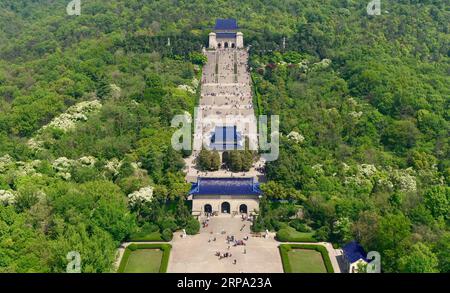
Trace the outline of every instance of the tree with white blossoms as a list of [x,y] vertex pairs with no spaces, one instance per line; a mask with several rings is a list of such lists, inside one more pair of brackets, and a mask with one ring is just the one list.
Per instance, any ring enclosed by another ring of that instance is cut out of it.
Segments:
[[0,190],[0,203],[4,205],[10,205],[15,203],[15,199],[16,195],[11,191],[7,190]]
[[417,191],[417,184],[415,176],[412,175],[413,171],[412,169],[406,169],[402,170],[394,170],[391,174],[391,180],[394,184],[397,189],[404,192],[413,192]]
[[305,139],[304,136],[297,132],[293,131],[291,131],[287,136],[287,138],[296,143],[303,143]]
[[78,121],[84,121],[88,120],[87,115],[91,113],[99,111],[102,106],[101,102],[97,100],[91,101],[84,101],[79,103],[72,106],[64,113],[59,116],[55,117],[50,123],[42,127],[42,129],[49,127],[60,129],[66,131],[73,129]]
[[67,180],[71,179],[71,175],[70,171],[71,167],[75,165],[75,160],[69,159],[65,157],[60,157],[55,160],[52,164],[53,169],[57,172],[57,175],[65,180]]
[[351,223],[349,218],[347,217],[340,217],[340,218],[336,220],[333,224],[333,229],[332,231],[338,241],[340,241],[344,243],[348,241],[352,238],[351,229]]
[[3,155],[5,156],[0,157],[0,174],[6,171],[7,170],[9,165],[13,164],[13,160],[12,158],[9,154]]
[[122,91],[122,89],[118,86],[115,84],[110,84],[111,96],[113,99],[117,99],[121,97]]
[[327,58],[323,59],[319,62],[313,64],[313,68],[323,69],[329,67],[331,65],[332,61],[329,59],[325,59]]
[[131,207],[138,210],[144,205],[151,202],[153,197],[153,190],[154,188],[150,186],[146,186],[128,195],[129,203],[130,207]]

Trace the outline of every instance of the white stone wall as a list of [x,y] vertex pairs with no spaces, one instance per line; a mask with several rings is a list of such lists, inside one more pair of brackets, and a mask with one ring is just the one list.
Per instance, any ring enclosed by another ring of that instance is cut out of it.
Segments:
[[358,260],[354,262],[349,265],[349,273],[358,273],[358,266],[360,263],[368,265],[367,264],[367,262],[361,259]]
[[236,47],[239,48],[244,48],[244,45],[243,36],[242,32],[238,32],[236,35]]
[[212,33],[209,34],[209,48],[214,49],[218,48],[217,47],[217,45],[216,34],[212,32]]
[[230,213],[234,212],[239,213],[239,208],[241,204],[247,205],[247,212],[250,213],[256,210],[257,212],[259,209],[259,199],[255,198],[245,197],[241,198],[221,196],[213,196],[205,197],[203,196],[199,198],[192,198],[192,213],[204,213],[204,206],[209,203],[212,207],[212,211],[221,213],[221,206],[224,201],[230,203]]
[[236,47],[237,46],[235,38],[218,38],[216,39],[217,43],[217,47],[219,47],[219,44],[221,44],[221,48],[225,48],[225,43],[228,42],[228,48],[232,48],[232,44],[234,43]]

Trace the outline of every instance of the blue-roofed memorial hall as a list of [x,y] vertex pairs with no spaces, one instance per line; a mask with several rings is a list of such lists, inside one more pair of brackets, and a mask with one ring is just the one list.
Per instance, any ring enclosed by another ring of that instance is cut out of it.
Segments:
[[261,194],[258,183],[252,178],[207,178],[199,177],[197,183],[193,184],[190,193],[190,197],[193,201],[193,211],[201,211],[205,213],[225,213],[246,214],[252,211],[257,211]]

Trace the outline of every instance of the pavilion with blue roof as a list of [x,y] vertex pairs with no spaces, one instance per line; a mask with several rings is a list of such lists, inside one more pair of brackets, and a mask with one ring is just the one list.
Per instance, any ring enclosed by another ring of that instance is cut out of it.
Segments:
[[237,130],[237,126],[216,126],[214,131],[211,136],[211,141],[210,148],[221,151],[224,150],[235,150],[235,149],[239,150],[243,149],[244,145],[243,144],[243,140],[241,134]]
[[232,48],[243,48],[244,44],[243,43],[243,34],[237,30],[239,30],[237,20],[232,18],[227,19],[217,19],[215,24],[214,31],[209,34],[209,48],[213,49]]
[[358,242],[354,241],[352,241],[343,246],[343,253],[344,259],[348,265],[348,269],[350,273],[355,272],[357,271],[358,263],[364,263],[366,264],[370,262],[367,258],[367,254],[364,249]]
[[237,20],[235,19],[229,18],[231,19],[216,19],[215,29],[213,29],[217,32],[228,32],[232,31],[234,32],[238,30]]
[[235,178],[233,177],[219,178],[199,177],[196,183],[193,183],[189,194],[189,198],[193,203],[192,208],[193,212],[202,213],[224,213],[228,214],[233,213],[237,214],[248,213],[251,211],[257,211],[259,206],[259,199],[262,194],[258,183],[251,177],[245,177]]

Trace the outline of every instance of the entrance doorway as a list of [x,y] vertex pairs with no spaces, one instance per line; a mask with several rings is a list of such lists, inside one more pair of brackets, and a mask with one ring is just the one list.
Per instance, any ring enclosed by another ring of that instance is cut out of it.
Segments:
[[242,214],[247,214],[247,205],[245,204],[241,204],[239,208],[239,212]]
[[209,204],[205,204],[204,207],[204,212],[207,213],[212,213],[212,206]]
[[225,42],[224,47],[226,48],[230,47],[229,46],[228,42]]
[[230,203],[226,202],[223,202],[221,205],[221,213],[230,213]]

